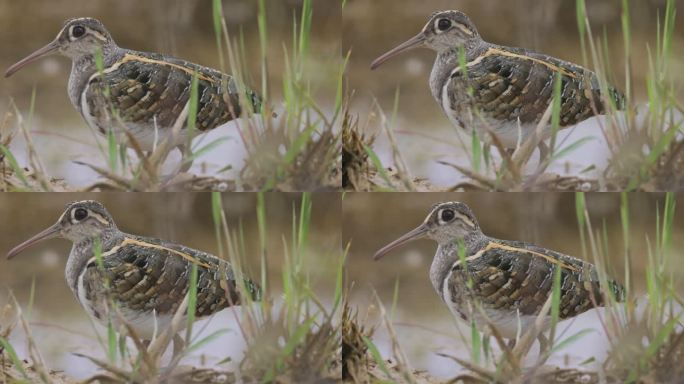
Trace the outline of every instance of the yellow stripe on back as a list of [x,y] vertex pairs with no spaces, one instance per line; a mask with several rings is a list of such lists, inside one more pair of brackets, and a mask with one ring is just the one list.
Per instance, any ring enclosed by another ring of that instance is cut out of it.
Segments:
[[[544,254],[527,249],[514,247],[492,242],[489,242],[486,247],[477,252],[473,255],[464,259],[468,262],[472,261],[484,255],[488,251],[494,249],[500,249],[508,251],[532,254],[530,255],[541,257],[553,264],[555,264],[562,268],[564,268],[576,272],[580,270],[576,267],[560,260]],[[460,259],[453,264],[452,268],[460,264]]]
[[577,78],[578,76],[564,68],[541,59],[521,54],[511,52],[495,48],[489,48],[483,55],[479,56],[474,60],[466,65],[471,66],[476,64],[480,62],[485,58],[489,56],[498,55],[516,58],[526,60],[532,61],[543,65],[555,72],[559,72],[564,75],[573,78]]
[[497,243],[491,242],[485,247],[485,251],[493,249],[500,249],[515,252],[519,252],[531,254],[531,255],[541,257],[552,263],[557,265],[563,268],[568,269],[574,271],[580,271],[577,267],[573,266],[553,257],[537,252],[530,250],[522,248],[518,248]]
[[193,263],[206,268],[211,269],[211,266],[186,253],[169,248],[163,246],[129,238],[125,238],[123,242],[108,251],[103,253],[102,256],[103,258],[110,255],[115,253],[121,248],[127,245],[132,245],[166,251],[179,256]]
[[[125,54],[122,59],[103,72],[108,73],[117,69],[121,65],[127,62],[132,61],[138,61],[158,65],[163,65],[172,67],[178,69],[187,73],[192,76],[196,73],[191,69],[177,64],[170,63],[165,61],[157,60],[136,55],[130,54]],[[204,80],[210,82],[215,82],[212,78],[205,76],[198,72],[197,75],[198,79]]]

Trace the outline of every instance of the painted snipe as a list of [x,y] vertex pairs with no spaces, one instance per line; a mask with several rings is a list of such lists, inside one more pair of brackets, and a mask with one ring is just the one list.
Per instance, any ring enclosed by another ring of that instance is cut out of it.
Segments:
[[[132,145],[125,133],[127,129],[143,151],[151,151],[165,139],[171,140],[172,147],[178,147],[185,157],[189,148],[187,117],[193,76],[197,75],[198,91],[196,126],[199,132],[208,131],[243,115],[246,106],[259,113],[262,101],[254,91],[246,90],[245,97],[240,97],[237,83],[233,77],[213,69],[179,59],[155,53],[139,52],[119,47],[101,22],[92,18],[76,18],[67,21],[54,40],[15,64],[6,71],[5,76],[10,76],[31,62],[50,54],[57,53],[72,59],[72,68],[68,84],[68,94],[71,102],[90,127],[105,135],[112,129],[122,144]],[[172,135],[174,125],[178,119],[183,119],[180,131],[177,135]],[[98,51],[102,59],[103,67],[99,71],[97,63]],[[186,161],[182,170],[188,170],[190,161]]]
[[[420,33],[379,57],[370,66],[374,69],[398,54],[414,48],[425,47],[438,52],[430,77],[429,84],[433,96],[452,123],[470,132],[474,129],[480,138],[490,141],[489,131],[496,136],[506,149],[515,149],[535,132],[537,126],[553,98],[554,81],[557,73],[561,76],[561,95],[560,128],[570,127],[595,115],[606,114],[608,98],[621,110],[625,97],[613,87],[609,87],[609,95],[602,95],[597,77],[595,73],[578,65],[552,57],[523,49],[501,46],[486,42],[479,34],[473,22],[462,12],[450,10],[433,13]],[[465,71],[459,60],[459,52],[462,48],[465,60]],[[542,140],[550,134],[550,124],[543,133]],[[545,157],[546,148],[542,141],[539,147]]]
[[[91,317],[106,325],[110,317],[117,330],[123,328],[118,316],[108,313],[109,303],[113,302],[122,317],[142,340],[153,340],[155,330],[162,332],[170,325],[173,317],[189,290],[190,277],[193,265],[197,265],[197,295],[196,314],[198,318],[209,316],[227,307],[244,304],[247,299],[241,296],[238,284],[242,284],[253,300],[260,300],[260,287],[246,277],[239,282],[238,275],[229,263],[210,254],[167,241],[128,234],[119,230],[111,216],[102,204],[96,201],[79,201],[68,204],[64,212],[56,223],[13,249],[6,255],[10,259],[39,241],[57,237],[71,240],[73,246],[67,261],[65,274],[68,285],[81,305]],[[101,252],[101,265],[94,249],[99,245]]]
[[[392,250],[410,241],[422,238],[428,238],[437,242],[438,246],[429,273],[433,287],[454,315],[468,321],[474,320],[484,330],[484,324],[492,324],[504,338],[515,341],[519,327],[521,335],[532,326],[552,290],[554,271],[560,267],[561,277],[559,315],[560,320],[572,318],[596,306],[604,306],[605,302],[595,266],[582,260],[524,242],[493,239],[484,234],[469,207],[459,202],[446,202],[435,205],[422,224],[379,250],[373,258],[377,260]],[[618,283],[610,279],[605,291],[610,290],[618,301],[624,300],[624,288]],[[546,347],[546,338],[540,333],[539,341],[542,348]],[[465,253],[465,263],[461,260],[458,249],[462,246]],[[479,304],[483,311],[476,310],[475,302]]]

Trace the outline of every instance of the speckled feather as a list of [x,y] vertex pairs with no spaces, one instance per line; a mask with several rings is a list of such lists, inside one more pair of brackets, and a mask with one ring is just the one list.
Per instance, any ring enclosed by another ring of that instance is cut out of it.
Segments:
[[[124,122],[164,128],[172,127],[190,99],[192,77],[196,71],[198,78],[198,103],[196,124],[199,131],[203,131],[215,128],[241,115],[238,90],[233,78],[212,69],[178,59],[172,58],[158,54],[127,51],[124,55],[101,73],[97,72],[90,77],[82,97],[86,98],[88,110],[81,113],[90,113],[101,132],[105,131],[107,119],[113,108]],[[249,90],[247,96],[255,112],[261,109],[261,101],[255,93]]]
[[[571,318],[597,306],[604,306],[604,300],[595,266],[579,259],[557,252],[522,242],[499,240],[490,238],[484,247],[474,254],[467,255],[466,266],[457,261],[452,268],[448,279],[445,283],[449,291],[449,299],[462,315],[467,317],[465,301],[474,299],[488,309],[506,311],[515,313],[519,311],[520,315],[537,316],[552,290],[553,278],[556,268],[561,267],[561,290],[559,312],[560,319]],[[624,289],[617,283],[611,280],[609,288],[619,302],[624,300]],[[468,288],[467,280],[472,281],[472,288]]]
[[[490,45],[467,64],[466,75],[457,67],[443,85],[449,98],[449,104],[457,111],[475,108],[485,117],[503,121],[519,121],[525,123],[537,124],[553,98],[554,79],[558,72],[561,76],[561,100],[560,127],[572,126],[597,114],[605,114],[606,108],[595,73],[577,65],[555,58],[521,49]],[[624,104],[624,96],[614,88],[609,87],[610,96],[618,108],[622,108]],[[464,127],[469,122],[464,119],[465,114],[460,113],[456,116]],[[473,90],[472,96],[467,96],[469,87]]]
[[[106,312],[106,301],[108,292],[120,308],[140,313],[155,312],[161,316],[175,313],[188,291],[192,264],[197,264],[197,302],[196,313],[197,317],[205,317],[232,305],[240,305],[243,301],[239,294],[232,268],[229,263],[209,254],[183,246],[155,239],[129,235],[125,235],[122,240],[103,250],[102,268],[94,257],[89,260],[81,274],[84,291],[78,294],[87,300],[95,317],[102,319]],[[260,299],[260,290],[257,284],[248,279],[244,279],[245,285],[253,300]],[[111,289],[107,289],[106,280]]]

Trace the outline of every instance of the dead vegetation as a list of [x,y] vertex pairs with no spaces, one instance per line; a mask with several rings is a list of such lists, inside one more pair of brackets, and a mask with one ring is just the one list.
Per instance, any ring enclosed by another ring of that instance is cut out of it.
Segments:
[[372,149],[375,139],[375,135],[363,133],[359,127],[358,118],[353,116],[349,111],[345,110],[342,126],[342,154],[341,158],[342,164],[342,188],[347,191],[367,192],[388,190],[405,191],[436,191],[426,179],[418,178],[411,179],[407,174],[392,167],[384,167]]
[[[411,370],[399,363],[401,358],[384,358],[380,361],[369,349],[376,327],[369,327],[359,321],[357,310],[345,306],[342,323],[343,335],[343,379],[348,382],[361,383],[393,382],[422,384],[431,383],[462,383],[475,384],[498,383],[563,383],[574,384],[619,383],[630,382],[647,384],[652,383],[679,383],[684,374],[684,332],[675,332],[669,335],[667,339],[640,368],[639,374],[632,377],[636,362],[644,361],[644,342],[639,336],[645,336],[644,332],[634,332],[635,328],[626,328],[621,330],[623,341],[615,345],[601,372],[585,369],[557,367],[543,363],[550,357],[550,353],[542,353],[534,365],[525,367],[520,364],[530,353],[535,331],[523,337],[513,350],[493,331],[494,337],[499,344],[501,355],[495,366],[488,368],[470,361],[447,355],[438,354],[462,366],[463,373],[449,380],[441,380],[433,377],[425,371]],[[397,339],[391,342],[398,344]]]

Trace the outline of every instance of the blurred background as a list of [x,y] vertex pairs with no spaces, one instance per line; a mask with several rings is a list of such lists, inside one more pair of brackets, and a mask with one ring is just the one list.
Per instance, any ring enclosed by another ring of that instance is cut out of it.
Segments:
[[[524,241],[580,258],[583,254],[575,208],[575,195],[569,193],[352,193],[346,195],[343,202],[343,242],[350,245],[347,266],[348,285],[353,286],[349,300],[359,311],[359,318],[379,326],[374,338],[384,357],[392,356],[390,339],[380,320],[375,291],[389,313],[392,303],[395,284],[398,280],[398,299],[393,321],[399,342],[406,353],[413,369],[423,369],[440,378],[453,378],[458,371],[458,364],[434,354],[441,352],[469,359],[469,349],[459,336],[459,331],[469,336],[469,328],[456,320],[435,292],[429,280],[428,271],[438,245],[430,240],[415,241],[393,251],[377,262],[372,261],[373,254],[383,246],[421,224],[435,203],[447,201],[462,201],[471,208],[485,234],[495,238]],[[665,196],[658,194],[634,193],[628,195],[630,219],[630,236],[634,286],[639,297],[645,293],[644,272],[648,256],[648,243],[656,244],[656,217],[661,217]],[[620,212],[620,193],[592,193],[586,195],[587,207],[595,232],[603,231],[607,234],[608,264],[609,274],[624,284],[624,251]],[[594,355],[600,363],[607,350],[607,341],[598,319],[597,311],[589,311],[572,320],[559,324],[559,329],[566,337],[588,327],[597,330],[551,358],[550,364],[572,366]],[[673,228],[673,272],[675,276],[684,276],[683,252],[684,246],[684,215],[676,212]],[[676,196],[679,204],[684,200],[684,194]],[[584,258],[593,261],[591,253]]]
[[[3,234],[0,238],[0,315],[4,305],[10,302],[10,293],[16,296],[23,309],[27,310],[32,282],[35,277],[35,299],[30,319],[33,334],[39,349],[50,368],[60,370],[77,379],[91,376],[97,370],[89,361],[73,356],[71,352],[80,352],[91,356],[104,358],[106,349],[99,344],[95,334],[106,335],[106,329],[98,325],[94,327],[66,284],[64,271],[71,244],[68,240],[55,239],[46,241],[29,249],[9,262],[3,257],[10,249],[57,221],[67,203],[75,200],[96,199],[102,202],[114,218],[120,230],[133,234],[164,239],[214,254],[219,254],[211,212],[211,195],[207,193],[148,193],[36,194],[1,194],[0,202],[0,230]],[[312,194],[312,213],[308,252],[304,255],[316,293],[325,305],[332,305],[336,268],[341,258],[341,206],[339,193]],[[283,239],[292,239],[292,210],[299,212],[301,194],[267,193],[265,199],[267,238],[268,275],[275,304],[281,301],[281,270],[283,258]],[[182,363],[198,366],[210,366],[230,355],[232,362],[222,367],[229,369],[241,360],[245,345],[236,323],[236,314],[229,308],[198,325],[196,330],[208,323],[204,336],[220,329],[230,328],[229,333],[203,347]],[[229,227],[237,232],[240,223],[244,228],[247,270],[252,278],[259,280],[259,243],[256,216],[257,195],[248,193],[222,194],[222,200]],[[9,339],[21,357],[26,356],[25,337],[18,326]]]
[[[370,131],[379,132],[378,116],[372,106],[375,98],[389,118],[392,112],[395,94],[398,88],[400,92],[395,128],[399,147],[414,176],[428,177],[437,186],[454,186],[460,177],[454,169],[435,163],[440,160],[469,164],[461,149],[456,131],[433,98],[428,87],[428,79],[436,54],[429,49],[417,49],[397,56],[374,71],[370,71],[370,63],[380,55],[418,33],[433,12],[448,9],[462,10],[472,19],[485,41],[502,45],[526,48],[577,63],[583,62],[574,0],[487,0],[430,0],[402,2],[400,7],[392,0],[349,0],[343,11],[343,46],[345,52],[352,50],[348,70],[350,88],[355,91],[353,108],[363,128],[369,121]],[[642,104],[646,99],[646,76],[649,66],[647,47],[655,52],[658,14],[662,23],[666,0],[629,1],[631,19],[633,84],[636,101]],[[594,35],[605,35],[609,43],[612,73],[618,87],[624,89],[624,49],[621,25],[621,2],[612,0],[592,0],[585,3]],[[566,145],[585,137],[595,137],[550,170],[559,173],[576,173],[592,164],[603,171],[608,153],[605,141],[594,118],[571,129],[560,131],[559,142],[568,136]],[[674,84],[684,84],[684,28],[679,17],[674,30],[671,69]],[[390,164],[392,159],[388,142],[382,134],[374,148],[385,164]],[[679,13],[684,9],[684,0],[675,0]],[[684,99],[684,87],[680,87],[680,99]],[[468,135],[464,143],[471,143]]]
[[[51,41],[68,18],[89,16],[100,19],[121,47],[140,51],[159,52],[215,68],[220,68],[212,17],[212,2],[207,0],[102,0],[85,2],[77,0],[38,0],[27,2],[0,0],[0,73],[22,58]],[[37,148],[51,176],[65,178],[70,184],[81,185],[92,183],[95,174],[83,166],[74,165],[71,161],[76,159],[105,166],[105,159],[95,143],[96,138],[67,98],[67,82],[71,66],[68,58],[52,56],[30,65],[8,79],[0,78],[0,126],[12,99],[27,120],[32,91],[35,86],[36,98],[34,118],[30,128]],[[341,12],[339,6],[326,6],[327,0],[314,0],[309,64],[313,70],[309,72],[312,94],[323,107],[333,104],[340,56],[341,32]],[[302,0],[266,1],[268,41],[267,54],[271,102],[277,112],[283,112],[280,107],[282,79],[285,62],[285,49],[291,52],[294,15],[300,18]],[[253,0],[222,0],[223,10],[230,36],[236,38],[243,35],[246,52],[245,60],[250,72],[249,86],[261,91],[261,58],[257,21],[257,2]],[[223,136],[231,139],[194,163],[193,173],[213,173],[229,164],[240,170],[245,153],[235,123],[230,123],[203,136],[205,144]],[[11,148],[23,165],[23,141],[17,138]],[[174,152],[169,170],[174,169],[180,156]]]

